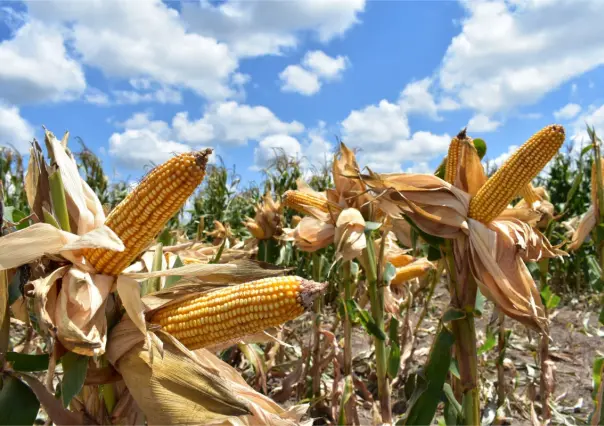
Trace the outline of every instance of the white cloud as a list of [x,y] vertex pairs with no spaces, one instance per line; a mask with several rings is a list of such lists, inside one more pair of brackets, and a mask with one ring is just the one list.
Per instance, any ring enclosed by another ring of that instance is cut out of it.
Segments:
[[182,96],[180,91],[169,87],[161,87],[156,90],[145,92],[130,90],[118,90],[112,91],[116,104],[135,104],[147,102],[154,102],[162,104],[182,104]]
[[153,0],[130,2],[84,2],[77,0],[55,0],[28,3],[30,14],[47,22],[66,24],[71,23],[70,28],[65,30],[85,64],[99,68],[106,76],[122,78],[147,78],[169,86],[176,85],[186,87],[201,95],[211,99],[225,98],[233,94],[229,84],[229,76],[237,69],[238,60],[226,44],[218,42],[213,38],[187,31],[177,11],[169,7],[160,0]]
[[288,135],[280,134],[268,136],[261,140],[258,145],[254,150],[254,159],[255,169],[260,169],[267,166],[270,162],[273,159],[282,152],[286,153],[289,157],[300,158],[302,150],[301,146],[297,139]]
[[[429,78],[424,78],[423,80],[415,81],[407,84],[400,95],[400,103],[406,112],[411,113],[416,112],[425,114],[435,119],[438,119],[438,107],[432,95],[429,90],[432,84],[432,80]],[[447,100],[445,106],[451,106],[450,102]]]
[[500,127],[502,123],[498,121],[493,120],[487,116],[483,114],[475,114],[469,121],[467,126],[468,131],[473,132],[491,132],[495,130]]
[[369,141],[374,144],[388,144],[395,140],[409,138],[410,131],[407,116],[399,105],[390,103],[386,100],[382,100],[378,105],[370,105],[361,110],[354,110],[349,115],[342,123],[343,130],[345,136],[344,141]]
[[308,142],[303,147],[304,156],[307,169],[312,167],[319,168],[326,164],[329,164],[333,157],[335,145],[327,140],[325,136],[325,132],[324,123],[320,123],[318,128],[311,129],[308,133]]
[[59,28],[31,19],[18,29],[12,38],[0,43],[0,98],[9,103],[17,105],[48,101],[55,101],[74,98],[83,93],[86,88],[86,81],[81,67],[76,61],[69,57],[65,48],[63,35]]
[[294,121],[287,123],[278,119],[271,110],[263,106],[252,106],[238,103],[234,101],[229,101],[210,105],[200,120],[190,121],[187,112],[179,112],[174,118],[172,124],[178,138],[186,143],[218,143],[230,145],[244,145],[250,140],[258,140],[273,134],[293,134],[302,132],[305,128],[301,123]]
[[604,3],[600,0],[584,0],[577,2],[565,0],[534,0],[508,2],[498,0],[492,1],[462,2],[468,12],[468,17],[462,21],[462,31],[452,41],[444,57],[439,77],[442,88],[458,97],[462,104],[486,115],[538,101],[545,94],[575,77],[604,64],[604,34],[600,20],[604,13]]
[[581,109],[580,105],[573,103],[569,103],[553,113],[556,120],[569,120],[575,117],[580,113]]
[[34,131],[31,125],[22,117],[18,108],[14,106],[8,106],[0,104],[0,146],[11,144],[18,150],[21,152],[26,152],[29,146],[29,142],[34,138]]
[[366,0],[295,0],[274,2],[262,1],[231,1],[215,6],[204,0],[197,2],[182,2],[182,15],[188,26],[197,32],[227,43],[239,57],[256,56],[282,53],[284,49],[297,47],[300,34],[308,31],[318,36],[320,41],[325,42],[342,35],[358,21],[358,14],[364,10]]
[[318,76],[327,80],[335,79],[340,77],[342,72],[347,68],[348,58],[340,55],[334,58],[329,56],[322,51],[318,50],[307,52],[301,63],[308,69],[313,72]]
[[361,110],[352,111],[346,119],[342,122],[343,140],[348,146],[362,148],[359,153],[362,163],[378,171],[396,172],[401,170],[402,164],[409,161],[420,162],[426,162],[446,152],[450,141],[450,135],[437,135],[424,131],[418,131],[411,134],[405,109],[400,105],[383,100],[377,105],[370,105]]
[[89,87],[84,95],[84,100],[89,103],[101,106],[105,106],[110,104],[109,96],[97,88]]
[[305,69],[298,65],[289,65],[278,75],[282,82],[281,90],[285,92],[296,92],[308,96],[315,94],[320,90],[321,85],[317,75],[312,72]]
[[586,124],[594,128],[597,136],[601,139],[604,139],[604,104],[599,106],[591,105],[584,113],[577,117],[572,127],[572,133],[570,140],[574,141],[578,145],[589,143],[590,139],[586,129]]
[[334,58],[327,55],[321,51],[317,50],[307,52],[301,62],[301,65],[288,65],[279,75],[282,84],[280,89],[285,92],[296,92],[308,96],[318,93],[324,81],[331,81],[339,79],[348,65],[348,61],[347,57],[341,56]]
[[171,131],[167,123],[160,120],[152,120],[149,114],[139,112],[121,124],[125,130],[120,133],[113,133],[109,139],[109,153],[115,160],[117,164],[130,169],[137,169],[152,163],[158,164],[167,160],[176,153],[188,152],[192,149],[188,146],[171,139]]

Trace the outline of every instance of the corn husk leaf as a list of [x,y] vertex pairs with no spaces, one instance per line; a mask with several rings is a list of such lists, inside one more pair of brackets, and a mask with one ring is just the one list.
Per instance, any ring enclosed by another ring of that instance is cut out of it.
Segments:
[[79,252],[82,248],[105,248],[116,251],[124,251],[124,245],[114,232],[109,228],[105,226],[92,230],[90,233],[80,236],[60,230],[49,224],[43,223],[38,223],[0,238],[0,269],[14,268],[31,262],[45,255],[62,255],[75,263],[83,264],[84,260]]
[[334,241],[335,229],[334,225],[319,220],[311,216],[305,216],[293,230],[286,230],[284,240],[289,241],[293,241],[296,246],[301,250],[309,252],[313,252],[322,248],[326,247]]
[[342,211],[338,217],[334,235],[334,242],[336,246],[336,254],[334,263],[340,260],[347,261],[354,259],[359,256],[367,244],[365,234],[365,221],[359,211],[353,208],[349,208]]
[[42,150],[38,142],[34,140],[30,152],[30,158],[28,163],[28,167],[25,178],[25,191],[27,196],[28,204],[32,212],[35,213],[40,222],[45,218],[44,210],[51,211],[50,188],[48,174]]
[[130,320],[125,319],[116,326],[110,337],[110,343],[108,347],[107,357],[120,373],[134,398],[147,417],[149,424],[173,425],[178,424],[208,424],[219,421],[224,421],[233,416],[240,416],[250,413],[249,404],[236,393],[228,381],[204,367],[195,355],[169,335],[160,331],[158,335],[163,343],[163,357],[155,346],[150,350],[154,353],[152,361],[144,338]]
[[70,220],[76,224],[76,234],[82,235],[102,225],[105,220],[105,215],[101,204],[98,198],[87,184],[80,176],[75,159],[66,152],[66,147],[49,131],[45,129],[46,141],[53,153],[53,157],[59,168],[64,186]]
[[594,206],[593,208],[593,204],[583,216],[580,221],[576,229],[572,235],[571,242],[568,247],[569,251],[574,251],[578,249],[583,243],[589,235],[595,226],[597,221]]

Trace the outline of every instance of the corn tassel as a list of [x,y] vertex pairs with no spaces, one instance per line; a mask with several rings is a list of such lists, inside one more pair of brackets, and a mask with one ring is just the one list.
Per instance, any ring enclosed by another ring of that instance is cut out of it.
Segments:
[[513,154],[506,162],[482,187],[470,202],[469,217],[484,223],[489,223],[502,213],[512,200],[545,166],[557,152],[563,143],[565,138],[564,128],[559,125],[549,125],[534,135]]
[[117,275],[127,267],[136,258],[164,227],[168,220],[175,215],[203,179],[208,158],[212,151],[208,149],[200,152],[181,154],[172,158],[165,163],[152,170],[140,183],[107,217],[105,224],[115,232],[123,242],[126,248],[122,253],[102,249],[84,249],[84,255],[97,272],[109,275]]
[[280,325],[295,318],[311,307],[313,300],[327,285],[293,276],[267,278],[243,284],[230,286],[167,306],[152,314],[150,322],[158,324],[180,341],[190,350],[235,341],[241,337],[259,332],[267,328]]

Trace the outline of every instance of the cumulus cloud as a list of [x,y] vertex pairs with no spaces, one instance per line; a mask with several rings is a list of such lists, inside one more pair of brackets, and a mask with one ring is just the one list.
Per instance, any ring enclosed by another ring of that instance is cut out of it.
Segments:
[[258,140],[273,134],[294,134],[302,132],[305,126],[296,121],[284,122],[277,118],[271,110],[263,106],[252,106],[238,103],[234,101],[211,104],[199,120],[190,120],[187,112],[179,112],[174,118],[172,124],[179,139],[185,142],[193,144],[198,143],[212,143],[216,141],[229,145],[244,145],[250,140]]
[[502,123],[498,121],[493,120],[487,116],[483,114],[475,114],[469,121],[467,126],[468,131],[473,132],[491,132],[495,130],[500,127]]
[[172,132],[167,123],[160,120],[153,120],[149,113],[137,113],[120,125],[125,131],[113,133],[109,139],[109,153],[114,159],[118,165],[128,169],[139,169],[152,163],[158,164],[164,162],[176,153],[186,152],[192,150],[189,146],[172,140]]
[[114,133],[109,140],[109,152],[121,166],[137,168],[151,161],[156,162],[166,159],[173,153],[210,146],[219,147],[244,145],[253,140],[261,141],[260,150],[255,159],[261,163],[271,156],[269,151],[280,143],[288,148],[288,153],[297,153],[301,151],[290,141],[297,140],[289,135],[304,132],[304,126],[298,122],[283,122],[266,107],[240,104],[234,101],[215,103],[209,106],[199,120],[191,120],[187,111],[176,113],[171,123],[161,120],[154,120],[149,112],[141,112],[134,114],[123,122],[115,124],[123,131]]
[[411,133],[404,105],[390,103],[386,100],[382,100],[376,105],[370,105],[360,110],[352,111],[342,123],[343,141],[352,147],[362,148],[359,154],[363,163],[375,170],[394,172],[402,170],[402,164],[406,162],[427,162],[446,153],[451,137],[447,134],[438,135],[425,131]]
[[318,76],[314,73],[305,69],[298,65],[289,65],[278,75],[282,83],[281,90],[285,92],[296,92],[303,95],[309,96],[318,93],[321,87]]
[[300,158],[302,150],[301,146],[297,139],[291,136],[282,134],[278,134],[268,136],[259,141],[258,145],[254,150],[254,162],[256,170],[267,166],[275,156],[285,152],[289,157],[296,158]]
[[575,77],[604,64],[604,35],[600,21],[604,13],[604,2],[597,0],[570,1],[566,0],[547,0],[510,1],[497,0],[491,1],[462,2],[468,13],[463,21],[460,34],[454,37],[445,54],[439,74],[439,82],[443,89],[456,96],[463,105],[486,115],[511,109],[520,105],[534,103],[547,93]]
[[63,34],[57,26],[49,25],[37,20],[30,20],[16,30],[13,38],[0,42],[0,98],[9,103],[15,105],[72,99],[82,94],[86,88],[84,73],[79,63],[69,56],[65,47]]
[[598,136],[602,139],[604,138],[604,104],[602,105],[590,105],[585,112],[576,118],[571,128],[570,139],[578,145],[576,146],[584,145],[590,141],[590,139],[586,129],[586,124],[593,128]]
[[176,10],[169,7],[160,0],[128,2],[84,2],[76,0],[51,0],[42,2],[32,2],[28,4],[30,15],[53,24],[73,23],[65,30],[84,63],[102,70],[106,76],[121,78],[148,78],[169,86],[174,85],[185,87],[202,96],[212,99],[226,98],[233,93],[229,85],[229,76],[237,69],[238,61],[227,45],[213,38],[188,31]]
[[343,56],[331,57],[321,51],[308,51],[302,60],[301,65],[288,65],[279,75],[282,84],[280,89],[285,92],[296,92],[308,96],[318,93],[321,87],[323,82],[339,79],[348,65],[348,58]]
[[580,105],[573,103],[569,103],[553,113],[555,119],[560,120],[567,120],[571,119],[575,117],[580,113],[581,109]]
[[20,114],[19,108],[15,106],[7,106],[0,103],[0,146],[4,146],[11,145],[21,152],[26,152],[29,147],[29,142],[34,138],[34,132],[33,128]]
[[283,2],[249,1],[231,1],[215,5],[203,0],[198,2],[183,2],[182,7],[182,15],[189,28],[197,32],[227,43],[239,57],[248,57],[282,53],[285,49],[298,47],[300,33],[307,32],[313,34],[322,42],[330,41],[335,37],[343,35],[346,31],[359,21],[358,16],[365,9],[365,0],[353,0],[349,1],[335,0],[330,1],[316,0],[294,0]]

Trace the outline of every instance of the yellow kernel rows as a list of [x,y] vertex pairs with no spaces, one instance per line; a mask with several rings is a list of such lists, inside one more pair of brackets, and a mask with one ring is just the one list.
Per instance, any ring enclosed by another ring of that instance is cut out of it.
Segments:
[[563,144],[565,137],[564,128],[559,125],[549,125],[534,135],[515,152],[480,189],[470,202],[469,217],[484,223],[489,223],[501,214],[523,187],[530,183],[552,158]]
[[286,277],[273,277],[227,287],[186,300],[182,304],[172,305],[160,310],[153,315],[150,321],[159,325],[190,349],[195,349],[226,342],[276,326],[295,318],[304,312],[304,305],[300,295],[303,278],[292,276]]
[[311,193],[297,190],[287,190],[283,196],[283,205],[305,214],[313,214],[307,207],[312,207],[326,213],[333,212],[337,212],[341,211],[340,206],[327,200],[326,198],[320,197]]
[[124,252],[116,252],[104,249],[87,249],[83,251],[86,258],[98,272],[108,275],[117,275],[127,267],[144,249],[164,227],[167,221],[174,216],[201,182],[205,174],[205,168],[211,149],[201,152],[181,154],[172,158],[163,164],[153,169],[125,199],[113,209],[105,221],[105,225],[112,229],[120,238],[125,246]]

